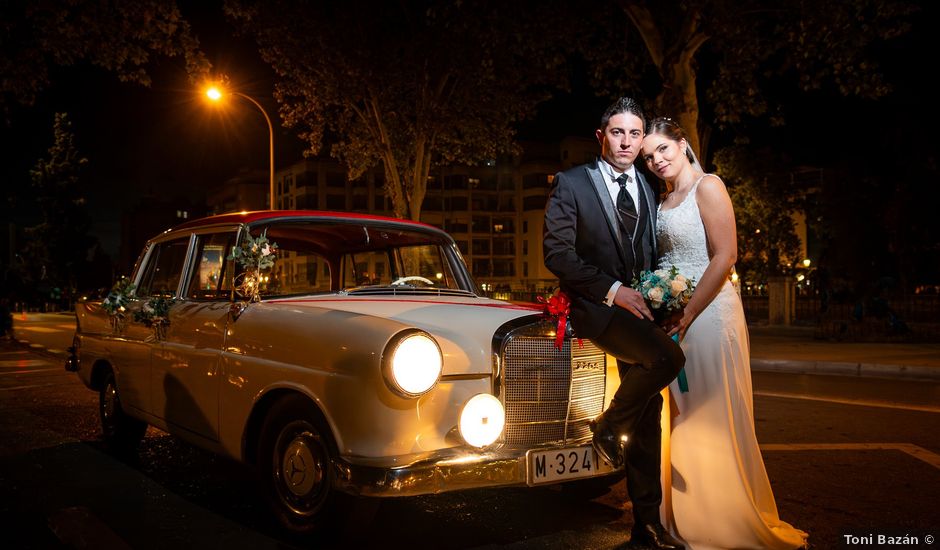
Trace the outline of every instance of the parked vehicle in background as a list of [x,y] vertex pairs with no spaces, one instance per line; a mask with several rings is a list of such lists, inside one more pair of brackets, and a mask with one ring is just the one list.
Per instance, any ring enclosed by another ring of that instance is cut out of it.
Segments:
[[[152,239],[143,250],[131,278],[110,298],[77,304],[78,330],[67,368],[76,371],[85,385],[99,393],[103,437],[117,449],[134,449],[150,424],[201,447],[255,466],[266,497],[279,521],[293,532],[308,532],[322,526],[347,496],[392,497],[485,487],[538,485],[576,481],[611,474],[611,466],[598,461],[590,442],[589,421],[599,414],[619,383],[615,365],[590,340],[575,344],[566,336],[557,350],[554,323],[544,318],[541,307],[482,298],[452,238],[436,227],[400,219],[313,211],[273,211],[222,215],[186,223]],[[232,248],[275,259],[265,269],[253,271],[233,258]],[[263,235],[269,249],[252,245]]]

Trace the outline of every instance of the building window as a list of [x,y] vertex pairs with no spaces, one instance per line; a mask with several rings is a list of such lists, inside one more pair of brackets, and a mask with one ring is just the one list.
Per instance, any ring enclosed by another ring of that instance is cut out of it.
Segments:
[[473,239],[473,244],[472,251],[474,255],[488,255],[490,252],[490,239]]
[[523,262],[522,264],[523,276],[527,278],[529,276],[528,269],[528,264],[527,262]]
[[364,211],[368,209],[368,196],[363,194],[354,194],[352,198],[352,209],[359,211]]
[[346,186],[346,180],[344,174],[339,172],[327,172],[326,177],[326,185],[329,187],[337,187],[342,188]]
[[515,250],[514,239],[510,237],[511,238],[493,238],[493,253],[500,255],[515,255],[516,251]]
[[528,255],[528,240],[523,240],[522,243],[522,252],[523,256]]
[[530,196],[524,197],[523,202],[523,208],[525,211],[544,210],[547,200],[547,196],[536,195],[538,196]]
[[346,199],[345,195],[327,194],[326,199],[326,208],[329,210],[344,210],[346,207]]
[[499,277],[510,277],[515,275],[514,264],[514,260],[493,260],[492,272],[492,276]]
[[524,233],[528,233],[528,221],[526,220],[524,220],[522,224],[522,232]]

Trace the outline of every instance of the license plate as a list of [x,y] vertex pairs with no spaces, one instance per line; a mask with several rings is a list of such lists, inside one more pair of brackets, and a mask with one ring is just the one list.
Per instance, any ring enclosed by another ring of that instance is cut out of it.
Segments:
[[533,485],[588,477],[613,471],[613,469],[606,461],[600,460],[591,445],[579,447],[545,450],[531,450],[527,452],[527,476],[529,485]]

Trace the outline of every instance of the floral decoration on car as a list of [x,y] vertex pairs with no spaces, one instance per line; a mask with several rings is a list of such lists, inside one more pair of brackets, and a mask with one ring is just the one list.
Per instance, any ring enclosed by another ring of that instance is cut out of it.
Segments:
[[[639,292],[648,304],[657,323],[665,328],[675,324],[675,318],[681,315],[683,310],[690,300],[695,287],[695,280],[682,275],[674,265],[667,269],[660,269],[653,271],[643,271],[638,279],[634,279],[631,286]],[[681,392],[688,392],[688,384],[685,372],[683,368],[677,377],[679,387]],[[672,337],[678,343],[678,333]]]
[[169,314],[169,309],[176,300],[168,296],[153,296],[138,310],[134,312],[134,320],[147,326],[153,330],[153,335],[147,340],[164,340],[166,336],[166,328],[170,325]]
[[108,312],[111,326],[112,332],[117,333],[122,332],[125,324],[126,316],[126,308],[133,296],[136,286],[126,277],[121,277],[112,287],[109,293],[102,302],[101,307]]
[[[544,308],[543,315],[556,323],[555,340],[554,345],[556,349],[561,350],[565,336],[573,332],[567,318],[569,317],[571,301],[567,294],[557,288],[550,298],[538,297],[539,302],[544,304]],[[579,346],[583,347],[583,341],[579,338],[578,340]]]
[[278,245],[268,241],[265,229],[257,238],[253,238],[250,232],[246,232],[243,240],[238,246],[233,248],[228,259],[237,261],[244,271],[237,277],[236,291],[250,302],[260,301],[261,286],[265,283],[263,273],[271,269],[275,263]]

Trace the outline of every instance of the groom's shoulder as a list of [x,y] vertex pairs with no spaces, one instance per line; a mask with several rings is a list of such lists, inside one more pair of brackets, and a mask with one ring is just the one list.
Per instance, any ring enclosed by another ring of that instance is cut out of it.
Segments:
[[558,175],[563,179],[579,179],[583,178],[585,179],[589,178],[589,172],[592,170],[597,170],[597,160],[574,166],[559,172]]

